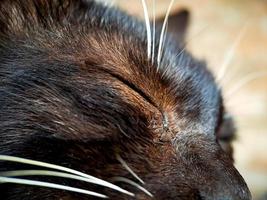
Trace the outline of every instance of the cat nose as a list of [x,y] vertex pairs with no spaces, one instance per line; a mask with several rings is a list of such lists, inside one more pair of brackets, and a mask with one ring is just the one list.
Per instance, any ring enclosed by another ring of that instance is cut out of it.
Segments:
[[210,170],[210,172],[203,174],[204,178],[206,179],[206,183],[201,181],[198,186],[199,193],[203,200],[251,200],[251,195],[249,190],[245,182],[242,177],[234,167],[230,165],[228,166],[219,166],[218,169],[214,169],[212,173]]
[[195,189],[199,191],[200,199],[211,200],[250,200],[251,196],[250,192],[244,180],[237,170],[233,165],[232,161],[229,156],[225,153],[215,141],[207,137],[202,134],[194,134],[192,139],[187,135],[180,135],[177,139],[176,143],[174,144],[176,148],[176,153],[178,160],[180,168],[184,170],[183,175],[185,181]]
[[[225,170],[219,169],[216,173],[216,168],[213,172],[207,171],[207,173],[202,173],[199,171],[194,174],[193,177],[200,180],[195,180],[191,182],[192,185],[196,192],[197,196],[194,200],[252,200],[251,195],[249,190],[246,184],[242,178],[234,167],[230,167]],[[229,170],[230,174],[228,174],[227,170]],[[197,175],[195,174],[200,173]]]
[[205,194],[202,193],[204,192],[200,192],[200,199],[203,200],[251,200],[251,197],[249,193],[248,193],[245,188],[240,194],[240,190],[238,193],[233,191],[229,192],[224,190],[223,192],[221,188],[221,191],[216,192],[212,191],[214,192],[211,194],[210,193],[205,195]]

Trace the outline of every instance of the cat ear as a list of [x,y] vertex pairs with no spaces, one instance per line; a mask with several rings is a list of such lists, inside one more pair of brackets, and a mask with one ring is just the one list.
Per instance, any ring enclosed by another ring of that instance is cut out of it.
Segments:
[[[167,30],[168,34],[170,34],[173,39],[180,45],[184,43],[185,41],[185,36],[189,22],[190,15],[188,10],[178,10],[177,12],[171,13],[168,19],[168,23]],[[164,23],[165,16],[159,17],[161,18],[156,19],[156,26],[158,27],[162,27],[163,21]]]

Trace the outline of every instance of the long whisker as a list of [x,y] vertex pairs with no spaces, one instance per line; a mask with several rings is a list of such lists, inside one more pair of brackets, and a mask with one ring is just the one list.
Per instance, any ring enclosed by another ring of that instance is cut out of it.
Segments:
[[229,98],[240,89],[244,86],[250,82],[259,78],[267,76],[267,71],[263,72],[256,72],[249,75],[240,80],[232,89],[225,94],[226,101]]
[[162,56],[162,50],[165,32],[167,23],[171,9],[174,2],[174,0],[171,0],[171,1],[168,8],[167,12],[165,16],[164,22],[163,23],[161,32],[160,37],[159,46],[157,58],[157,64],[160,65],[160,63]]
[[[166,44],[165,45],[166,41],[168,26],[168,20],[167,20],[164,34],[162,44],[162,48],[163,50],[164,48]],[[162,50],[161,55],[161,57],[164,57],[163,52],[165,51]]]
[[[188,39],[187,40],[183,45],[182,49],[175,55],[174,59],[176,59],[180,56],[181,56],[178,61],[178,66],[180,65],[180,61],[181,61],[183,56],[182,55],[185,51],[187,47],[193,39],[197,38],[200,34],[204,33],[209,27],[210,29],[210,25],[207,25],[205,26],[197,32],[195,33]],[[167,69],[168,69],[171,63],[169,63],[166,68]],[[164,77],[165,73],[164,71],[162,75],[163,75]]]
[[147,4],[146,5],[146,0],[142,0],[142,5],[143,7],[145,20],[147,32],[147,49],[148,59],[152,58],[151,57],[151,47],[152,41],[151,34],[151,30],[149,18]]
[[117,153],[116,155],[116,159],[121,163],[123,167],[133,175],[133,177],[135,177],[140,183],[145,184],[143,180],[135,173],[134,172],[127,164]]
[[246,23],[240,31],[237,37],[234,42],[226,53],[224,60],[221,66],[217,76],[216,78],[216,82],[219,83],[223,77],[224,77],[228,67],[229,67],[230,63],[231,62],[233,58],[237,47],[245,33],[247,29],[247,25]]
[[153,33],[152,38],[152,64],[154,64],[155,56],[155,41],[156,25],[156,13],[155,8],[156,10],[155,0],[153,0],[153,31],[152,35]]
[[[249,98],[243,98],[242,100],[234,101],[233,102],[233,98],[229,98],[227,102],[226,100],[225,103],[226,108],[230,109],[231,111],[231,115],[235,114],[235,113],[237,110],[239,114],[241,112],[244,113],[249,113],[246,111],[250,110],[254,112],[251,113],[255,112],[255,110],[247,109],[247,108],[255,108],[262,107],[261,103],[265,103],[261,96],[254,96],[254,95]],[[245,104],[246,107],[246,109],[243,109]],[[255,101],[256,100],[258,101]]]
[[[246,116],[252,118],[256,116],[259,117],[262,115],[266,116],[266,114],[261,112],[263,111],[262,110],[258,110],[263,107],[262,105],[259,105],[259,101],[251,102],[247,101],[239,104],[236,103],[236,105],[227,105],[227,109],[230,109],[233,117],[238,117],[238,119],[242,119],[241,118]],[[245,107],[246,107],[246,109],[242,109]],[[240,122],[239,120],[238,124]],[[255,109],[250,109],[253,108]],[[260,108],[258,108],[259,106]]]
[[27,176],[50,176],[64,178],[76,180],[94,184],[98,185],[102,185],[102,183],[97,182],[94,180],[79,176],[61,172],[56,171],[44,170],[15,170],[13,171],[4,171],[0,172],[0,176],[9,177]]
[[148,195],[148,196],[153,197],[153,195],[146,189],[133,181],[129,179],[122,177],[113,177],[112,180],[116,182],[122,182],[127,183],[134,186],[142,191]]
[[20,163],[37,166],[53,169],[54,169],[66,172],[90,179],[94,180],[99,183],[98,184],[112,189],[121,192],[130,196],[134,196],[134,194],[117,186],[113,184],[95,177],[69,168],[57,165],[34,160],[17,157],[4,155],[0,155],[0,160],[12,162]]
[[224,78],[220,80],[219,87],[224,88],[226,88],[229,83],[232,85],[233,84],[231,84],[233,80],[234,80],[236,76],[238,76],[240,69],[243,66],[238,66],[233,68],[232,67],[231,72],[230,70],[228,75],[227,76],[225,75],[224,74]]
[[182,48],[177,54],[175,57],[176,58],[178,57],[185,51],[187,47],[193,39],[197,38],[200,34],[204,33],[209,27],[210,29],[210,25],[206,25],[197,32],[192,35],[191,36],[189,39],[187,39]]
[[69,191],[79,193],[85,194],[101,198],[108,198],[108,196],[98,193],[87,190],[82,189],[68,186],[52,183],[47,182],[37,181],[25,179],[12,178],[0,176],[0,183],[12,183],[16,184],[27,185],[43,187],[56,189]]

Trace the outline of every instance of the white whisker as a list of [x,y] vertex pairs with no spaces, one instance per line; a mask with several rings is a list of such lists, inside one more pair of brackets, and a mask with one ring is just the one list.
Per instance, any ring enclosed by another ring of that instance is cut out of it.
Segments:
[[161,32],[160,37],[158,52],[157,59],[157,63],[159,67],[160,63],[162,56],[162,50],[165,32],[166,31],[166,27],[169,16],[172,6],[174,2],[174,0],[171,0],[170,4],[167,11],[165,18],[163,23]]
[[129,179],[122,177],[113,177],[112,180],[114,181],[127,183],[134,186],[142,191],[148,195],[148,196],[153,197],[153,195],[146,189],[133,181]]
[[241,30],[238,35],[234,42],[228,50],[225,55],[224,60],[221,66],[217,76],[216,78],[216,82],[219,83],[223,77],[224,77],[228,67],[229,67],[230,63],[231,62],[233,58],[237,47],[245,33],[246,32],[247,24],[241,29]]
[[152,38],[152,64],[154,64],[155,56],[155,42],[156,26],[156,17],[155,8],[156,10],[155,0],[153,0],[153,31],[152,35],[153,33]]
[[[261,100],[253,102],[249,101],[252,99],[247,99],[247,101],[243,101],[239,103],[240,102],[229,103],[225,106],[230,110],[231,110],[231,115],[235,116],[233,117],[247,115],[249,117],[253,117],[254,114],[258,114],[260,117],[260,111],[262,111],[257,108],[262,107],[261,103],[259,103]],[[246,110],[242,108],[246,107]],[[261,113],[263,114],[265,114],[266,113]],[[250,109],[251,108],[253,109]]]
[[209,28],[210,28],[210,25],[207,25],[203,27],[195,33],[191,35],[191,37],[185,41],[185,42],[182,48],[175,57],[176,58],[180,56],[186,49],[187,47],[190,43],[191,42],[198,37],[203,33]]
[[266,71],[264,72],[256,72],[249,75],[240,80],[232,89],[225,94],[225,99],[231,98],[234,93],[235,93],[244,86],[250,82],[259,78],[267,76],[267,72]]
[[179,54],[181,54],[184,50],[185,52],[185,50],[190,43],[191,42],[195,39],[196,39],[202,34],[209,29],[210,29],[210,25],[206,25],[204,26],[196,32],[192,34],[191,35],[185,42],[182,49],[178,54],[177,56],[179,56]]
[[52,183],[47,182],[37,181],[25,179],[12,178],[0,176],[0,183],[12,183],[16,184],[27,185],[43,187],[56,189],[69,191],[79,193],[84,194],[101,198],[108,198],[108,196],[98,193],[87,190],[82,189],[68,186]]
[[[180,65],[180,61],[184,59],[182,59],[183,57],[183,55],[182,55],[186,50],[186,49],[190,42],[202,33],[204,33],[204,32],[208,27],[209,29],[209,25],[207,25],[205,26],[197,32],[194,34],[188,39],[187,40],[184,44],[181,50],[174,56],[174,60],[176,60],[179,56],[178,65],[179,67]],[[170,67],[171,63],[170,63],[164,68],[168,69]],[[166,71],[162,73],[162,77],[164,77],[167,72]]]
[[[164,34],[162,44],[162,49],[163,49],[164,49],[166,41],[168,26],[168,20],[167,20]],[[162,50],[161,55],[161,57],[164,57],[163,52],[164,51]]]
[[184,59],[183,60],[184,56],[185,50],[187,48],[185,48],[176,56],[179,57],[178,61],[178,65],[179,67],[183,65],[181,63]]
[[233,80],[234,82],[235,77],[237,77],[239,73],[239,71],[242,69],[239,69],[243,66],[238,66],[230,69],[232,70],[228,72],[230,73],[227,76],[225,75],[224,74],[224,78],[220,80],[219,87],[222,88],[226,88],[229,83],[232,85],[233,84],[231,84]]
[[147,32],[147,49],[148,59],[152,58],[151,57],[151,43],[152,45],[151,31],[150,22],[148,13],[148,9],[146,4],[146,0],[142,0],[142,2],[144,13],[145,20]]
[[95,177],[69,168],[57,165],[34,160],[17,157],[4,155],[0,155],[0,160],[12,162],[20,163],[37,166],[53,169],[54,169],[66,172],[90,179],[94,180],[99,183],[98,184],[112,189],[121,192],[130,196],[134,196],[134,194],[117,186],[113,184]]
[[13,171],[0,171],[0,176],[9,177],[27,176],[50,176],[64,178],[76,180],[94,184],[103,186],[102,185],[102,183],[100,183],[94,180],[95,179],[90,179],[83,177],[66,173],[54,171],[46,170],[15,170]]
[[121,163],[123,167],[133,175],[133,177],[135,177],[140,183],[145,184],[143,180],[139,177],[138,176],[135,172],[134,174],[134,172],[127,164],[117,153],[116,156],[117,160]]

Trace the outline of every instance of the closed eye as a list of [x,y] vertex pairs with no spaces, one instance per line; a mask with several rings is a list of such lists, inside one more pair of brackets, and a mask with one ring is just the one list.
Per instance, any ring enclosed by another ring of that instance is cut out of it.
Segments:
[[234,124],[234,122],[232,118],[229,114],[225,113],[224,113],[222,117],[222,120],[218,129],[216,132],[216,138],[218,143],[224,151],[224,152],[228,154],[233,161],[233,153],[232,142],[235,138],[235,134],[236,130]]

